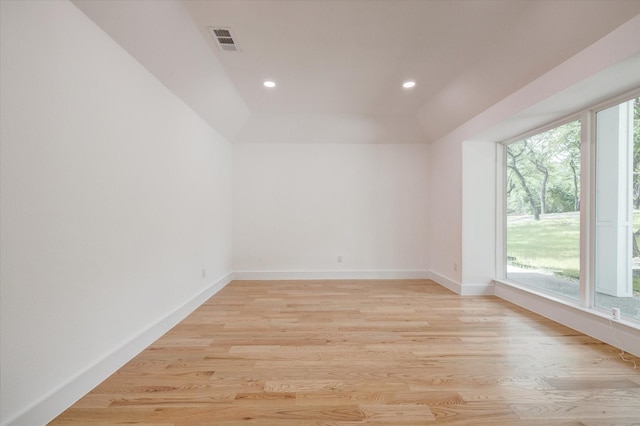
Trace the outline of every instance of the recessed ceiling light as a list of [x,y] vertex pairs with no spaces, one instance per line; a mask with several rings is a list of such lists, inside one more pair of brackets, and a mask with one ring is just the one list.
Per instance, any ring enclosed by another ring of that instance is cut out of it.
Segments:
[[402,84],[403,88],[412,88],[416,85],[415,81],[407,81]]
[[263,85],[268,88],[273,88],[277,85],[276,84],[274,81],[266,80],[268,81],[264,81]]

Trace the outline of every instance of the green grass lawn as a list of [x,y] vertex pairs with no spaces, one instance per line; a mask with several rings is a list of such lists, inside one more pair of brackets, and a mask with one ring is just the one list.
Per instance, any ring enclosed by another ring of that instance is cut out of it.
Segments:
[[[538,269],[548,270],[563,276],[579,278],[579,259],[580,249],[579,234],[579,213],[566,213],[543,216],[538,222],[531,217],[511,216],[507,218],[507,254],[511,259],[512,263]],[[635,211],[634,216],[634,229],[638,229],[640,225],[640,211]],[[634,279],[634,289],[640,292],[640,279]]]

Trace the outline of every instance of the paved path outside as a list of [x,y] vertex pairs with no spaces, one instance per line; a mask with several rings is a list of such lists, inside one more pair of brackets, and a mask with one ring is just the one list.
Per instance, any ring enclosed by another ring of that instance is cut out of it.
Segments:
[[[546,273],[515,267],[510,264],[507,268],[507,275],[509,279],[518,282],[543,290],[564,296],[575,300],[579,300],[579,282],[574,279],[557,276],[551,273]],[[610,310],[614,307],[620,308],[623,315],[631,317],[636,319],[640,319],[640,297],[616,297],[601,293],[596,293],[595,301],[595,305],[606,310]]]

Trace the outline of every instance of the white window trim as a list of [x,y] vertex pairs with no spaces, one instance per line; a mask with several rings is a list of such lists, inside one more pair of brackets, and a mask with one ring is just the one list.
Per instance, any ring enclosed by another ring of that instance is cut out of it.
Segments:
[[[594,305],[594,260],[595,194],[595,114],[599,111],[640,96],[640,88],[636,88],[566,116],[499,142],[496,152],[496,232],[496,295],[500,297],[500,286],[508,286],[536,297],[545,299],[551,303],[577,310],[581,316],[593,316],[596,321],[607,319],[613,328],[610,313]],[[506,177],[506,149],[508,145],[576,120],[581,120],[581,164],[580,195],[581,199],[580,212],[580,295],[578,303],[573,299],[565,298],[508,280],[506,276],[506,213],[505,187]],[[615,322],[626,330],[635,332],[640,331],[640,320],[625,317]],[[595,337],[615,345],[610,339],[603,338],[602,333]],[[639,349],[635,349],[637,355]]]

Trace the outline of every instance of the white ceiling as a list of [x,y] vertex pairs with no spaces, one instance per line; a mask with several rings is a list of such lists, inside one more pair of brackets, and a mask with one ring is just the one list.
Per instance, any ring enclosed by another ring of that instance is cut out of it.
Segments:
[[[214,118],[230,108],[238,118],[234,128],[221,131],[229,140],[244,142],[433,142],[585,48],[640,13],[640,0],[556,1],[403,0],[355,1],[185,0],[180,2],[75,0],[76,4],[180,97],[217,128],[230,122]],[[207,30],[208,26],[230,27],[241,52],[221,52]],[[418,83],[413,90],[401,89],[402,81],[412,79]],[[265,89],[261,82],[271,78],[279,85],[274,89]],[[216,73],[216,91],[207,72]],[[208,49],[202,49],[198,44],[208,44]]]

